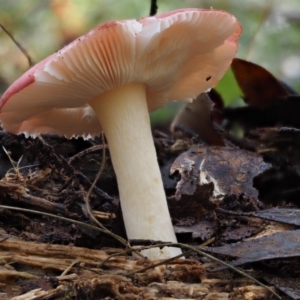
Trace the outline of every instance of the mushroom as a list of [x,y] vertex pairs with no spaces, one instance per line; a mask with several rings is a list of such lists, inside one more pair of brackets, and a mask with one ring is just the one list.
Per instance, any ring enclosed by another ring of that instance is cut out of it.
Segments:
[[[69,138],[81,136],[91,138],[99,134],[103,130],[107,139],[110,153],[118,184],[121,206],[128,240],[141,239],[171,242],[177,242],[169,213],[157,158],[150,127],[149,112],[163,106],[168,102],[174,100],[190,101],[200,93],[208,90],[217,84],[229,66],[237,51],[237,40],[241,33],[241,26],[234,16],[222,11],[194,9],[182,9],[138,20],[113,21],[102,24],[34,66],[9,87],[0,100],[0,118],[4,131],[35,137],[40,134],[53,133],[65,136]],[[181,253],[180,249],[173,247],[146,249],[142,253],[152,259],[169,258]]]

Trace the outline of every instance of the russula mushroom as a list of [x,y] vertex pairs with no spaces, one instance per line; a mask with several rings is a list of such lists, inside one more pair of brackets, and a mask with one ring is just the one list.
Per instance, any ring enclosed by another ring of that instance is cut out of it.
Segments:
[[[55,133],[69,138],[81,136],[87,138],[99,135],[103,128],[107,139],[113,165],[117,178],[122,210],[128,239],[142,239],[171,242],[177,242],[170,217],[151,132],[148,111],[152,111],[173,100],[190,101],[200,93],[213,87],[221,78],[229,66],[237,51],[237,40],[241,33],[241,26],[234,16],[222,11],[193,9],[182,9],[138,20],[112,21],[97,27],[33,67],[10,86],[0,100],[0,119],[4,130],[16,134],[24,133],[26,137],[49,133]],[[143,254],[152,259],[167,258],[181,253],[179,249],[165,246],[163,249],[144,250]]]

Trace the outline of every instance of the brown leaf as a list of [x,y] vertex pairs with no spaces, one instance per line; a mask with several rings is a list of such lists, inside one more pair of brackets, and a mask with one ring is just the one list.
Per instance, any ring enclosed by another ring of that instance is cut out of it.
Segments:
[[209,183],[202,185],[196,185],[194,193],[190,195],[186,194],[183,194],[178,197],[174,196],[168,198],[168,204],[171,216],[178,219],[183,218],[192,217],[196,219],[204,215],[205,211],[204,207],[211,209],[216,209],[216,205],[209,200],[212,196],[214,187],[213,183]]
[[207,241],[208,239],[212,238],[215,233],[214,223],[204,220],[195,224],[187,225],[175,225],[174,228],[176,234],[186,234],[191,236],[192,240],[199,239],[203,241]]
[[231,67],[236,79],[238,84],[243,92],[245,97],[245,101],[250,105],[257,108],[264,108],[270,105],[276,98],[281,97],[288,96],[289,93],[283,86],[274,76],[261,66],[255,64],[241,59],[235,58],[232,63]]
[[271,128],[267,127],[249,131],[244,141],[246,141],[245,145],[263,156],[265,160],[272,164],[274,167],[255,180],[255,186],[260,192],[260,200],[266,203],[271,203],[275,206],[281,203],[290,203],[292,202],[299,206],[300,188],[300,154],[299,150],[300,146],[300,130],[291,128]]
[[267,276],[264,276],[264,278],[269,284],[274,286],[279,290],[292,298],[289,299],[300,299],[300,292],[299,279],[298,277],[294,278],[285,276],[283,277],[275,277],[274,274],[271,274]]
[[274,221],[282,223],[300,226],[300,210],[295,208],[269,208],[271,209],[266,209],[252,213],[253,216],[257,216],[263,219],[268,220]]
[[247,263],[278,258],[283,258],[299,256],[300,240],[300,230],[293,230],[289,231],[278,232],[247,241],[226,245],[219,247],[205,247],[205,250],[214,253],[216,253],[239,258],[234,262],[230,265],[236,266]]
[[[183,131],[183,132],[193,136],[199,136],[206,144],[211,145],[225,146],[223,139],[219,133],[215,129],[212,122],[212,112],[214,104],[209,97],[207,93],[202,93],[192,102],[185,105],[179,112],[174,119],[171,125],[171,130],[173,134],[179,131]],[[219,100],[218,105],[218,109],[214,113],[214,119],[220,121],[220,108],[222,105],[222,101],[220,104],[220,99],[214,94],[215,98]]]
[[228,195],[232,194],[238,196],[241,194],[246,194],[254,198],[258,198],[258,192],[253,186],[253,178],[268,169],[270,165],[264,162],[261,156],[251,152],[235,148],[215,147],[206,147],[204,146],[191,149],[183,153],[176,159],[171,168],[171,175],[177,171],[182,176],[176,187],[175,198],[180,199],[182,195],[194,195],[197,185],[201,185],[210,183],[214,183],[214,196],[224,195]]

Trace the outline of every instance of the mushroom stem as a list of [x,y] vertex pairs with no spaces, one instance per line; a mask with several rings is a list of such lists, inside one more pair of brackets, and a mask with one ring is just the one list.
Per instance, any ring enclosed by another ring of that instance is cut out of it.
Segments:
[[[176,242],[176,238],[169,214],[167,203],[152,136],[149,116],[146,98],[146,89],[144,85],[136,83],[115,88],[93,99],[89,104],[94,110],[100,120],[108,142],[110,154],[117,179],[123,216],[128,239],[138,239],[153,240],[169,242]],[[172,257],[181,253],[179,248],[165,247],[162,249],[156,248],[148,250],[143,250],[141,253],[151,259],[160,259]]]

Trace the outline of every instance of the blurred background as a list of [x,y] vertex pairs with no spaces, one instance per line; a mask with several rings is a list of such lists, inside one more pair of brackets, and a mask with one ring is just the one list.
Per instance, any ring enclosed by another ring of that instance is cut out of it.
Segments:
[[[150,7],[150,0],[16,0],[0,0],[0,22],[28,52],[34,63],[38,62],[47,56],[58,50],[71,41],[101,23],[110,20],[137,18],[149,15]],[[159,13],[184,7],[192,7],[211,8],[225,10],[236,16],[243,25],[243,34],[240,40],[240,45],[237,57],[249,60],[264,67],[300,92],[300,0],[290,0],[286,1],[278,0],[157,0]],[[11,83],[26,71],[29,67],[27,58],[0,27],[0,95],[5,89],[7,84]],[[240,95],[240,91],[235,85],[233,76],[229,71],[217,88],[228,104]],[[172,117],[179,106],[172,104],[166,108],[155,113],[153,119],[155,123],[164,121]]]

